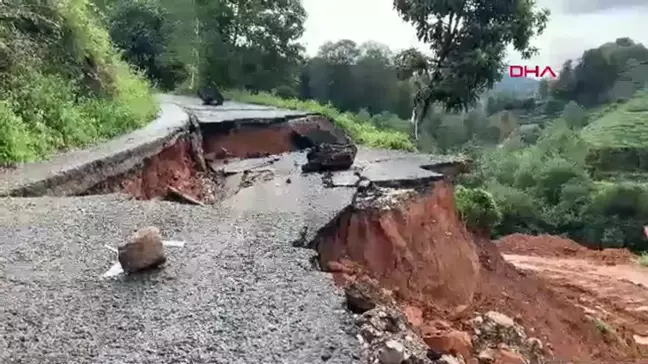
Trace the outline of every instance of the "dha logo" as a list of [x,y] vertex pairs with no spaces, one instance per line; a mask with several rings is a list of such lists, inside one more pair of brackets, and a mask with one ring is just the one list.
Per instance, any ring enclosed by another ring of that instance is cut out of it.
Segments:
[[552,78],[557,78],[557,75],[549,65],[543,68],[537,65],[532,67],[523,66],[519,65],[509,65],[509,76],[512,78],[529,77],[529,76],[542,78],[546,76],[550,76]]

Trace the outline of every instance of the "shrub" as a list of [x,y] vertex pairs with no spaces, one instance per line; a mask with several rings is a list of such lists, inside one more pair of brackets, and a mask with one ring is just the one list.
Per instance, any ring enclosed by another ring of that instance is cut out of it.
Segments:
[[502,221],[502,215],[492,195],[484,189],[476,188],[468,188],[458,185],[455,191],[456,206],[461,218],[465,221],[468,228],[474,231],[482,231],[489,232]]
[[[0,5],[0,9],[5,15],[0,22],[5,61],[0,71],[0,100],[4,100],[0,106],[1,115],[0,154],[1,161],[26,161],[45,158],[57,150],[86,145],[101,139],[111,137],[142,125],[154,117],[157,111],[157,106],[147,82],[139,75],[133,72],[114,49],[107,33],[102,27],[88,0],[64,0],[46,3],[39,7],[30,7],[28,3],[12,0]],[[35,23],[26,26],[25,19],[36,19]]]

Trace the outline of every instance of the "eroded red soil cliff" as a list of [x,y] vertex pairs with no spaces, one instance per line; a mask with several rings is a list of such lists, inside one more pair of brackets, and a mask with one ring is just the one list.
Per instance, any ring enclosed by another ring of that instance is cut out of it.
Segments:
[[330,136],[336,133],[332,122],[321,116],[314,115],[274,124],[263,124],[235,127],[226,132],[205,132],[204,137],[204,142],[203,146],[206,156],[211,159],[221,159],[226,157],[239,158],[257,157],[263,155],[279,154],[304,148],[310,145],[299,145],[300,138],[321,131]]
[[144,160],[142,166],[124,175],[120,175],[107,180],[86,192],[86,194],[116,192],[125,192],[138,199],[150,199],[164,197],[168,194],[168,188],[171,187],[195,199],[200,200],[208,199],[210,194],[208,180],[199,170],[192,154],[190,136],[181,136],[157,154]]
[[[621,334],[618,340],[611,341],[582,310],[557,292],[546,286],[546,282],[534,275],[521,272],[504,260],[493,242],[468,232],[458,217],[454,202],[453,187],[449,182],[439,181],[425,191],[406,191],[388,190],[369,196],[358,195],[354,204],[338,215],[337,219],[321,230],[314,242],[323,268],[334,273],[337,284],[344,285],[354,281],[375,281],[377,285],[392,292],[393,296],[429,344],[442,343],[456,347],[453,351],[472,351],[472,343],[465,337],[471,337],[474,329],[473,318],[489,311],[501,312],[513,318],[527,330],[527,335],[544,343],[543,349],[546,356],[564,360],[628,360],[643,357],[634,342]],[[472,352],[473,358],[479,353]]]

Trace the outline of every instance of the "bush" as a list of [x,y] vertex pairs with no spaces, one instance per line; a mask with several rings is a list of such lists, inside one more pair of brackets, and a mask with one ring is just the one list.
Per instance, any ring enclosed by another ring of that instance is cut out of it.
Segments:
[[335,122],[338,126],[347,131],[349,135],[356,143],[365,145],[370,147],[413,151],[417,150],[407,134],[401,132],[390,130],[383,130],[378,127],[357,114],[348,112],[342,113],[330,104],[323,105],[315,101],[311,100],[304,101],[295,98],[287,99],[280,98],[270,93],[262,92],[255,94],[249,92],[237,90],[231,90],[223,93],[229,98],[241,102],[251,103],[265,105],[294,110],[301,110],[324,115]]
[[468,228],[474,231],[480,231],[489,232],[501,222],[502,215],[492,195],[483,189],[468,188],[458,185],[455,191],[456,206],[461,218],[465,221]]
[[[81,146],[131,130],[149,121],[157,113],[157,106],[147,82],[127,66],[113,48],[107,33],[100,25],[87,0],[61,0],[44,6],[32,8],[20,1],[9,1],[10,10],[0,8],[6,15],[0,22],[0,29],[7,58],[0,72],[0,113],[2,117],[0,128],[0,161],[27,161],[45,158],[57,150]],[[38,19],[36,23],[26,27],[24,17]]]
[[[515,143],[505,144],[499,148],[484,149],[477,153],[476,167],[470,174],[461,177],[460,182],[473,188],[482,188],[489,192],[501,214],[501,222],[491,231],[495,237],[513,233],[537,234],[542,233],[563,235],[588,244],[595,244],[599,247],[625,247],[635,250],[648,250],[648,243],[643,232],[643,226],[648,220],[648,186],[637,183],[595,183],[589,173],[586,161],[588,148],[578,134],[568,128],[563,121],[558,121],[544,130],[537,144],[527,147]],[[473,213],[474,208],[465,206],[465,202],[461,209],[467,209],[464,214]],[[467,194],[463,190],[458,193]]]

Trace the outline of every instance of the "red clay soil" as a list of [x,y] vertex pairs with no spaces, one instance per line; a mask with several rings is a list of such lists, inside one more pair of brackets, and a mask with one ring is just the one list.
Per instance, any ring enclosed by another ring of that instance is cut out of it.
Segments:
[[221,159],[225,157],[219,155],[223,150],[227,151],[227,157],[236,158],[247,158],[262,155],[278,154],[298,150],[293,143],[293,137],[295,132],[303,134],[313,130],[332,130],[333,126],[331,122],[322,116],[309,116],[283,123],[259,127],[243,127],[239,129],[234,129],[228,134],[220,134],[216,133],[204,135],[203,149],[206,155]]
[[325,267],[331,262],[352,261],[359,264],[384,287],[400,294],[405,300],[423,300],[427,297],[435,297],[436,303],[447,307],[467,304],[472,300],[478,280],[479,263],[473,247],[465,242],[470,242],[470,235],[463,225],[459,224],[454,207],[453,189],[446,182],[437,182],[433,193],[416,196],[408,202],[406,209],[378,210],[366,210],[358,213],[350,207],[340,215],[331,234],[319,249],[321,265]]
[[138,199],[150,199],[167,196],[167,186],[173,187],[185,194],[198,200],[203,200],[207,198],[207,190],[191,154],[191,142],[185,137],[180,137],[171,145],[162,150],[159,154],[146,159],[143,166],[137,170],[126,175],[112,178],[93,188],[90,193],[123,191]]
[[355,280],[375,279],[382,287],[394,292],[393,296],[401,306],[409,312],[416,326],[421,330],[440,321],[449,322],[454,328],[471,332],[470,319],[477,314],[493,310],[512,317],[527,329],[527,334],[549,344],[548,355],[561,360],[627,360],[642,357],[634,343],[608,342],[594,323],[587,319],[582,309],[546,286],[545,282],[533,275],[519,272],[512,264],[505,261],[495,245],[489,239],[481,239],[468,232],[456,213],[452,184],[437,181],[431,193],[417,196],[401,207],[389,210],[355,210],[349,207],[334,223],[337,229],[323,229],[318,246],[321,265],[333,272],[337,283],[343,285]]
[[598,250],[590,249],[572,240],[556,236],[546,235],[535,236],[520,234],[514,234],[503,237],[495,242],[502,253],[509,254],[543,257],[564,257],[584,259],[603,264],[611,265],[620,264],[626,264],[635,260],[637,257],[626,249],[610,249]]
[[567,258],[550,258],[507,254],[503,257],[519,269],[538,276],[548,283],[550,288],[567,298],[575,305],[580,307],[591,316],[600,320],[613,331],[619,331],[631,335],[648,350],[648,270],[637,264],[618,265],[610,266],[595,264],[588,260]]

